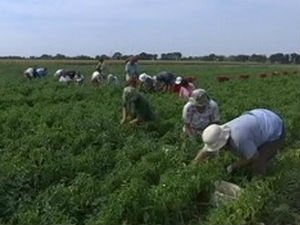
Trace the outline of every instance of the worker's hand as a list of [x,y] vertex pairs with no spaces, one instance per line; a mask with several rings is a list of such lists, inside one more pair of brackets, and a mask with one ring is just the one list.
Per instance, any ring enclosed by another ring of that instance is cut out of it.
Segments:
[[125,118],[121,120],[120,123],[121,125],[125,123],[126,119],[125,121]]
[[195,166],[199,164],[199,160],[195,159],[194,158],[191,162],[191,165]]
[[141,121],[137,118],[132,120],[128,123],[131,124],[136,124]]
[[233,168],[232,165],[229,165],[229,167],[228,165],[226,169],[229,174],[231,174],[233,172]]

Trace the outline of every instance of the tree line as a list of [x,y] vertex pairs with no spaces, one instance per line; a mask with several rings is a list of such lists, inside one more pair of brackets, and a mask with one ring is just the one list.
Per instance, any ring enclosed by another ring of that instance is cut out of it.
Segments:
[[[203,56],[188,56],[186,57],[181,54],[183,53],[177,52],[163,53],[160,55],[143,52],[139,54],[138,53],[139,59],[144,60],[188,60],[211,61],[224,61],[247,62],[273,63],[286,64],[300,64],[300,55],[296,53],[287,54],[281,53],[276,53],[269,56],[259,54],[245,55],[247,54],[233,55],[227,56],[221,55],[211,54]],[[104,54],[93,57],[85,55],[72,56],[68,56],[59,53],[55,55],[44,54],[40,56],[32,56],[28,57],[16,56],[0,56],[0,59],[71,59],[88,60],[97,59],[97,60],[102,58],[106,60],[110,59],[117,60],[124,60],[128,59],[131,55],[122,54],[121,52],[115,52],[112,56],[108,56]]]

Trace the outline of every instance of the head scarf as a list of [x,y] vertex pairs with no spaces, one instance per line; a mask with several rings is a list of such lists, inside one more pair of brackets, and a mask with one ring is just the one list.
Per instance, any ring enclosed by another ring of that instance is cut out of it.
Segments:
[[200,106],[205,106],[209,104],[209,98],[205,90],[203,89],[197,89],[193,91],[190,98],[189,99],[189,103],[190,101],[193,105]]
[[132,102],[136,100],[137,100],[138,96],[139,98],[139,94],[138,92],[134,87],[128,86],[129,87],[125,87],[123,93],[123,101],[126,102]]

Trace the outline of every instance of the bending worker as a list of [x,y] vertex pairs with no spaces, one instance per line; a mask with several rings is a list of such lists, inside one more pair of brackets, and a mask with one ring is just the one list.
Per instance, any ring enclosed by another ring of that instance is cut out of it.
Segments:
[[183,117],[184,125],[183,130],[188,136],[192,136],[196,137],[201,135],[204,129],[208,126],[213,123],[217,123],[220,119],[219,109],[218,105],[214,100],[210,99],[205,90],[201,89],[197,89],[192,92],[191,96],[188,102],[184,105],[182,119]]
[[221,126],[215,124],[211,125],[204,130],[202,136],[204,147],[198,154],[195,159],[196,161],[200,161],[217,152],[224,147],[228,149],[235,154],[241,158],[226,168],[229,173],[244,167],[250,167],[254,175],[255,174],[264,174],[269,161],[274,157],[283,145],[285,137],[285,127],[284,122],[280,115],[277,114],[272,111],[265,109],[256,109],[243,113],[241,116]]
[[121,124],[128,122],[131,124],[133,124],[146,121],[154,120],[154,114],[148,102],[134,87],[129,86],[124,88],[123,95],[123,113],[122,117]]

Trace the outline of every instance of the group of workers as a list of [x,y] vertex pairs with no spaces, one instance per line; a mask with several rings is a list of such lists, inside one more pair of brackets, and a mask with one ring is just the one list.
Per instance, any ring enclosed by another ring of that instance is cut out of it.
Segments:
[[[242,113],[242,115],[224,124],[220,125],[220,115],[218,103],[210,98],[205,89],[196,89],[193,80],[188,80],[181,77],[175,77],[172,73],[164,72],[152,77],[144,73],[140,75],[138,70],[137,57],[132,57],[127,63],[125,67],[127,85],[124,89],[123,94],[123,113],[121,125],[127,122],[131,124],[148,121],[155,119],[153,110],[148,102],[137,89],[138,83],[153,88],[153,84],[160,85],[164,91],[172,91],[177,90],[187,101],[183,108],[182,117],[184,123],[183,132],[188,136],[202,138],[204,146],[198,153],[193,162],[197,163],[210,158],[222,150],[228,150],[240,158],[237,161],[227,166],[228,173],[232,173],[242,168],[249,168],[254,175],[264,174],[271,160],[279,151],[283,145],[286,133],[284,120],[279,114],[271,110],[265,109],[256,109]],[[179,91],[176,86],[180,85]]]
[[[186,136],[198,138],[202,138],[204,146],[198,153],[193,162],[197,163],[216,155],[222,149],[230,151],[239,157],[239,160],[231,164],[227,167],[227,171],[231,173],[245,167],[250,168],[254,174],[264,174],[270,161],[278,152],[282,148],[286,134],[284,120],[279,114],[267,109],[255,109],[244,113],[240,116],[224,124],[220,125],[220,113],[218,103],[210,98],[204,89],[196,88],[196,78],[178,76],[166,71],[161,72],[154,76],[151,76],[145,73],[140,74],[138,62],[138,57],[135,56],[126,61],[125,70],[125,75],[126,87],[124,88],[122,97],[123,103],[121,124],[127,123],[134,124],[150,121],[155,119],[154,111],[151,105],[141,93],[140,90],[148,92],[156,91],[175,92],[186,101],[182,111],[183,131]],[[118,85],[119,81],[117,77],[108,73],[104,60],[100,59],[93,74],[91,80],[93,84],[102,83],[106,80],[110,83]],[[68,83],[72,80],[79,83],[84,81],[84,76],[78,72],[60,69],[53,75],[59,77],[60,81]],[[47,73],[47,69],[40,69],[28,68],[24,74],[29,78],[33,78]]]

